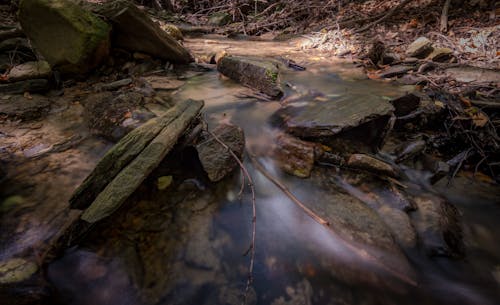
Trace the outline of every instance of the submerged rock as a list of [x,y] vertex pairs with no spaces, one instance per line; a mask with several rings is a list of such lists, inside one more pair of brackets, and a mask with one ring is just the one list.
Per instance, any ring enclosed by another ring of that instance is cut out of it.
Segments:
[[427,254],[431,256],[439,256],[462,257],[465,253],[465,247],[463,241],[462,229],[459,211],[449,202],[441,198],[428,194],[430,195],[421,195],[413,198],[418,208],[416,212],[412,213],[412,221],[417,231],[422,245]]
[[[205,135],[205,140],[195,146],[203,168],[212,182],[216,182],[222,179],[236,168],[238,164],[230,152],[217,141],[208,134]],[[245,144],[244,134],[242,129],[236,125],[222,124],[213,129],[213,134],[215,135],[230,148],[237,157],[241,159],[244,150]]]
[[113,46],[125,49],[134,52],[141,52],[166,60],[177,63],[188,63],[194,60],[188,51],[173,37],[165,31],[134,4],[130,1],[124,0],[111,1],[102,5],[95,5],[95,12],[111,21],[113,28],[112,42]]
[[384,142],[387,132],[391,127],[393,108],[391,104],[379,97],[368,98],[364,96],[357,97],[344,97],[337,99],[325,100],[301,100],[289,103],[277,111],[272,118],[277,124],[282,126],[288,133],[309,141],[322,143],[331,147],[334,151],[344,154],[351,152],[370,152],[377,151]]
[[39,269],[37,265],[32,261],[21,258],[12,258],[6,260],[0,261],[0,300],[8,300],[8,304],[18,305],[31,304],[40,304],[42,300],[48,293],[38,272]]
[[19,6],[19,19],[24,31],[33,43],[36,49],[40,52],[53,68],[65,73],[84,73],[98,66],[107,56],[109,52],[109,39],[110,27],[90,12],[83,9],[72,1],[66,0],[21,0]]
[[272,61],[261,58],[252,57],[230,56],[225,56],[217,61],[217,68],[220,73],[244,85],[258,90],[272,97],[276,98],[282,96],[283,92],[279,82],[279,71],[278,64]]
[[409,57],[425,58],[433,49],[432,46],[432,42],[428,39],[424,37],[420,37],[417,39],[409,45],[406,51],[406,55]]
[[274,158],[281,169],[287,173],[301,178],[305,178],[309,177],[313,168],[315,159],[315,150],[316,144],[309,142],[303,141],[294,137],[284,135],[280,135],[276,140],[276,144],[277,146],[274,152]]
[[30,79],[39,79],[48,78],[51,74],[51,69],[47,61],[34,61],[32,62],[27,62],[23,64],[13,67],[10,71],[8,75],[8,80],[12,82],[25,80]]
[[415,230],[412,225],[408,214],[403,211],[399,209],[392,208],[388,206],[383,206],[378,209],[378,213],[387,225],[392,231],[399,245],[400,245],[404,248],[412,248],[416,246],[417,238]]

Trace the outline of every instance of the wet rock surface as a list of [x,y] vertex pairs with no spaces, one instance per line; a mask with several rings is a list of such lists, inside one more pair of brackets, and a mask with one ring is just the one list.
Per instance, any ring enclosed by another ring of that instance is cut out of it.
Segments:
[[8,83],[4,84],[0,84],[0,92],[4,94],[22,94],[26,92],[33,93],[40,93],[47,92],[50,87],[50,82],[46,79],[30,79],[30,80]]
[[276,160],[282,170],[287,173],[301,178],[305,178],[309,177],[313,168],[316,156],[315,155],[315,149],[317,145],[309,142],[303,141],[293,137],[285,135],[279,135],[276,140],[276,147],[274,153]]

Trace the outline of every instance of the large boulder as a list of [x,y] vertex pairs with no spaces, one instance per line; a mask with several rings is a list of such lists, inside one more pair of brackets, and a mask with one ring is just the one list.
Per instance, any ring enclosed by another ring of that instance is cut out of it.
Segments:
[[37,49],[53,68],[65,73],[77,74],[87,72],[101,63],[107,56],[109,52],[109,40],[110,26],[90,12],[85,10],[70,0],[21,0],[19,6],[19,19],[24,31]]
[[279,97],[284,95],[279,82],[279,71],[278,64],[272,61],[261,58],[252,57],[230,56],[223,56],[218,62],[217,67],[219,72],[228,77],[244,85],[260,91],[263,93],[272,97]]
[[272,116],[272,120],[283,128],[286,132],[303,139],[331,146],[333,150],[340,153],[359,152],[370,152],[377,151],[383,143],[386,135],[391,126],[391,120],[394,108],[391,104],[379,97],[360,96],[340,97],[342,98],[324,100],[322,97],[314,99],[307,96],[296,101],[290,103],[280,109]]
[[113,46],[122,48],[127,50],[146,53],[155,57],[170,61],[176,63],[188,63],[194,60],[189,52],[173,37],[164,30],[135,5],[131,2],[126,0],[118,0],[116,1],[111,1],[103,5],[98,5],[94,7],[94,11],[111,21],[113,28],[112,42]]

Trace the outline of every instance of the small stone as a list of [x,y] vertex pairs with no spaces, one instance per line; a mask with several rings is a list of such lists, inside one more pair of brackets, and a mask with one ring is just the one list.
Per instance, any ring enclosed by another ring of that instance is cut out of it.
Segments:
[[454,51],[448,48],[437,48],[433,50],[432,53],[427,56],[427,59],[436,62],[443,62],[451,58],[453,52]]
[[424,37],[419,37],[419,38],[409,45],[406,52],[406,55],[410,57],[424,58],[429,54],[431,53],[433,49],[432,46],[432,42],[428,39]]
[[23,64],[15,66],[11,70],[8,75],[8,81],[12,82],[25,80],[30,79],[39,79],[48,78],[52,72],[48,62],[44,61],[34,61],[32,62],[27,62]]
[[170,186],[173,180],[173,177],[171,176],[162,176],[157,179],[157,186],[158,190],[164,190]]
[[396,178],[397,174],[394,168],[390,165],[386,163],[371,156],[364,154],[352,154],[348,160],[347,165],[352,168],[364,170],[375,173],[385,175]]
[[316,144],[298,139],[290,136],[280,135],[276,141],[277,146],[274,152],[274,155],[279,167],[287,173],[301,178],[305,178],[309,177],[313,168],[315,159],[315,148]]

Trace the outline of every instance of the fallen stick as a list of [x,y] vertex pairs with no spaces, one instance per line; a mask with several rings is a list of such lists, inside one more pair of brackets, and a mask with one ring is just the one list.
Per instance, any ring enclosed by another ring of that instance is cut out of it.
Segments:
[[310,217],[317,222],[325,227],[341,241],[344,246],[353,252],[364,260],[370,261],[370,262],[391,274],[395,277],[412,286],[417,286],[417,283],[410,277],[395,270],[381,262],[374,256],[365,250],[359,249],[333,230],[330,223],[319,216],[307,207],[296,197],[289,191],[287,187],[270,174],[260,163],[256,158],[254,154],[247,149],[247,153],[252,163],[256,168],[260,172],[275,185]]
[[444,4],[440,20],[440,31],[444,33],[448,31],[448,16],[449,8],[451,0],[446,0]]
[[[217,135],[210,131],[206,128],[206,132],[217,142],[227,150],[238,164],[242,171],[243,175],[243,184],[246,176],[249,186],[251,190],[252,200],[252,211],[253,215],[252,220],[252,239],[250,247],[250,252],[251,256],[250,260],[249,271],[247,282],[245,290],[244,299],[243,305],[247,303],[248,292],[253,281],[253,272],[255,257],[255,250],[256,228],[256,204],[254,183],[252,178],[248,171],[242,162],[229,146],[222,141]],[[243,185],[240,191],[240,195],[243,190]],[[206,122],[204,122],[204,126],[208,126]]]

